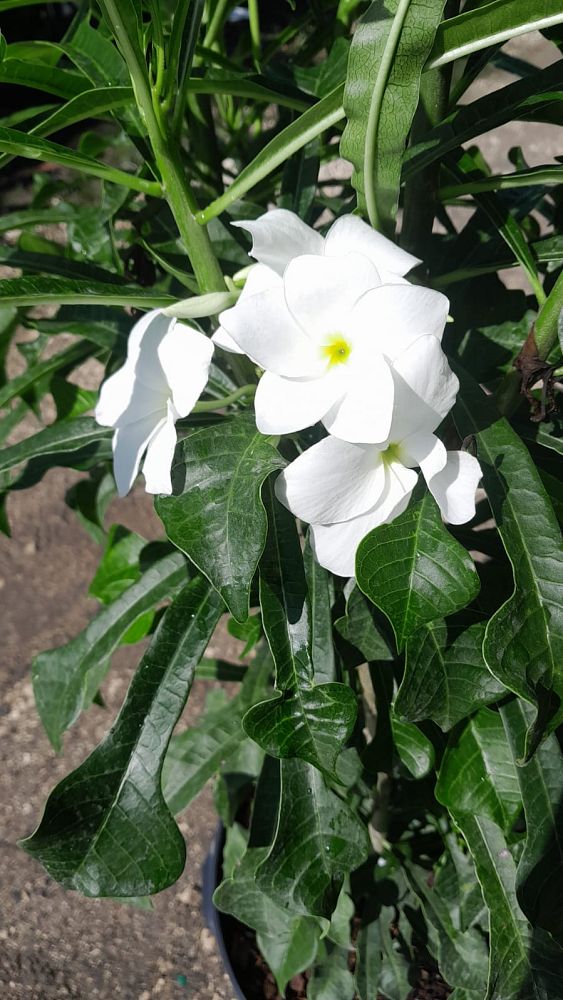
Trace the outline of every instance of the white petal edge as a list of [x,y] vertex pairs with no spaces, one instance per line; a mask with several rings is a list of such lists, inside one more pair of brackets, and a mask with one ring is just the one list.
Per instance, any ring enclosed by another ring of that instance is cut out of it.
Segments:
[[325,244],[325,255],[330,256],[339,256],[346,253],[354,252],[361,253],[368,257],[378,269],[384,269],[400,278],[422,261],[404,250],[378,232],[358,217],[353,215],[345,215],[334,222],[327,234]]
[[324,254],[324,238],[300,219],[296,214],[285,209],[273,209],[253,221],[246,220],[232,223],[236,227],[243,228],[251,234],[253,243],[249,254],[261,263],[271,268],[281,276],[289,262],[296,256],[303,254]]
[[178,417],[185,417],[190,413],[208,381],[210,364],[213,355],[214,345],[209,338],[197,330],[184,323],[176,321],[170,328],[158,347],[158,355],[169,386],[174,406]]
[[289,310],[307,337],[317,345],[324,345],[332,334],[342,334],[345,329],[349,329],[351,335],[345,339],[352,339],[354,328],[350,326],[350,314],[356,302],[370,289],[380,286],[380,279],[377,270],[367,258],[359,254],[350,254],[342,258],[336,258],[308,255],[297,257],[289,263],[284,275],[284,289],[285,299]]
[[445,468],[428,480],[428,486],[439,506],[443,517],[452,524],[464,524],[475,516],[475,496],[478,483],[482,475],[482,471],[478,460],[467,452],[455,451],[447,453],[447,460]]
[[377,347],[390,361],[394,361],[407,348],[420,337],[430,335],[441,340],[449,308],[449,300],[441,292],[409,284],[389,284],[366,292],[355,305],[351,320],[367,343],[373,341]]
[[450,367],[447,359],[438,341],[433,336],[426,336],[418,339],[396,359],[392,366],[395,377],[395,392],[397,401],[393,433],[396,433],[395,424],[400,424],[403,429],[402,436],[420,429],[434,430],[454,405],[459,387],[459,380]]
[[336,368],[323,377],[312,379],[287,379],[270,372],[263,373],[258,385],[254,402],[257,428],[262,434],[278,434],[291,433],[313,425],[323,418],[333,404],[342,394],[340,373]]
[[442,441],[433,434],[426,431],[420,431],[410,436],[401,442],[400,453],[401,460],[409,467],[419,466],[427,482],[445,467],[447,460],[447,453]]
[[123,497],[129,492],[137,476],[141,459],[152,437],[157,434],[168,418],[166,406],[160,413],[149,415],[139,420],[124,425],[117,428],[114,434],[112,442],[114,475],[119,496]]
[[145,491],[150,494],[163,494],[167,495],[172,494],[171,469],[177,438],[172,407],[169,407],[167,417],[151,439],[148,445],[146,454],[143,464],[143,475],[145,479]]
[[379,498],[385,485],[385,469],[379,452],[375,447],[352,444],[329,437],[314,445],[292,462],[276,480],[275,491],[278,498],[295,515],[308,523],[319,523],[327,524],[344,521],[357,516],[372,508]]
[[[271,289],[281,285],[281,278],[270,268],[261,264],[257,264],[251,267],[244,286],[237,302],[243,301],[251,296]],[[210,338],[214,343],[225,351],[242,355],[245,353],[221,325]]]
[[341,401],[335,404],[323,420],[325,427],[334,436],[353,443],[381,443],[387,440],[392,420],[394,400],[394,382],[389,366],[383,356],[374,353],[363,365],[351,368],[346,392]]
[[133,403],[132,420],[137,419],[155,407],[148,401],[144,405],[142,389],[146,390],[147,396],[151,393],[164,399],[166,395],[166,378],[159,362],[157,352],[158,346],[167,333],[172,321],[163,315],[161,310],[152,310],[141,317],[134,325],[129,335],[127,345],[127,357],[123,366],[102,383],[95,411],[96,421],[103,426],[115,426]]
[[220,324],[244,352],[265,370],[293,378],[320,374],[320,363],[317,351],[296,323],[286,305],[282,288],[262,292],[238,302],[235,306],[221,313],[219,317]]

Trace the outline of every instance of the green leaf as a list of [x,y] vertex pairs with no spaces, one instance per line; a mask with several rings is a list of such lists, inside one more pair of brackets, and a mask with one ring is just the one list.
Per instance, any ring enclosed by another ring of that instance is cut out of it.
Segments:
[[281,793],[277,825],[274,840],[267,855],[256,869],[256,885],[291,913],[329,918],[335,907],[344,877],[363,862],[369,852],[367,832],[360,820],[340,798],[327,787],[319,771],[304,761],[294,759],[281,761]]
[[405,863],[405,870],[411,887],[421,901],[423,911],[427,919],[437,932],[439,968],[449,985],[479,991],[482,997],[486,988],[487,966],[487,947],[483,938],[475,928],[462,932],[456,928],[452,921],[446,905],[435,890],[428,886],[428,872],[413,864]]
[[230,635],[246,644],[240,654],[240,658],[246,657],[252,650],[260,638],[262,631],[262,625],[260,615],[250,615],[245,622],[237,622],[235,618],[230,618],[227,624],[227,629]]
[[340,153],[354,165],[352,183],[357,192],[360,211],[366,212],[373,227],[393,234],[398,203],[402,158],[419,98],[421,74],[443,13],[445,0],[374,0],[355,28],[351,47],[343,102],[348,121],[342,137]]
[[405,154],[404,178],[408,179],[415,173],[475,137],[516,119],[542,120],[542,115],[554,107],[559,108],[563,94],[563,68],[559,59],[556,63],[512,83],[468,104],[457,107],[439,124],[427,133],[423,140],[409,148]]
[[[80,341],[71,345],[47,359],[30,365],[21,375],[16,376],[0,388],[0,407],[5,407],[15,396],[22,395],[40,380],[59,371],[68,371],[74,368],[88,357],[97,353],[95,349],[90,344]],[[98,439],[105,435],[103,429],[99,428]],[[0,300],[2,286],[4,282],[0,281]],[[18,281],[23,279],[12,279]]]
[[186,580],[186,562],[179,553],[163,558],[144,573],[140,580],[127,589],[117,600],[101,611],[80,634],[64,646],[38,654],[32,664],[32,679],[37,708],[50,741],[56,750],[60,750],[62,734],[75,722],[85,705],[85,689],[88,672],[108,659],[132,624],[142,615],[178,590]]
[[347,598],[345,615],[335,621],[335,630],[352,646],[358,650],[360,658],[357,662],[389,661],[393,659],[393,655],[375,620],[373,607],[366,599],[359,588],[354,586]]
[[121,595],[128,586],[136,582],[141,576],[139,561],[140,554],[146,545],[146,540],[136,533],[131,531],[119,524],[113,523],[108,532],[104,552],[89,588],[89,593],[105,604],[109,604]]
[[326,938],[320,945],[312,975],[307,984],[307,994],[308,1000],[354,1000],[355,994],[355,987],[354,978],[349,968],[349,950],[335,944]]
[[270,480],[265,488],[269,527],[267,543],[260,566],[260,602],[263,626],[275,662],[277,696],[253,707],[244,718],[244,728],[248,735],[273,757],[298,757],[333,775],[337,758],[352,731],[357,713],[356,695],[348,686],[335,682],[316,684],[311,656],[311,638],[307,588],[299,539],[294,517],[276,500]]
[[452,732],[440,769],[435,796],[455,815],[468,812],[480,816],[487,816],[505,830],[509,831],[521,808],[521,797],[515,768],[500,716],[495,712],[485,708],[469,719],[461,732]]
[[563,756],[557,739],[554,734],[545,739],[527,764],[520,766],[524,750],[526,732],[532,709],[517,699],[513,699],[501,708],[501,714],[514,759],[525,814],[527,835],[516,876],[516,890],[519,903],[530,922],[551,932],[561,942],[563,923],[563,898],[560,890],[563,873],[563,825],[561,821],[561,811],[563,799]]
[[414,502],[390,524],[376,528],[361,542],[356,555],[356,577],[358,585],[366,595],[389,619],[393,628],[398,648],[402,649],[407,638],[422,626],[463,608],[475,597],[479,589],[479,581],[473,562],[465,550],[449,533],[442,522],[437,505],[428,492],[422,500]]
[[67,421],[58,421],[18,443],[0,451],[0,473],[13,469],[23,462],[40,457],[50,456],[51,464],[58,465],[58,456],[78,451],[94,443],[111,438],[112,431],[101,427],[90,417],[80,417]]
[[226,423],[211,426],[192,434],[180,443],[172,467],[173,496],[159,497],[155,502],[155,508],[171,541],[186,554],[210,580],[221,594],[233,616],[240,622],[248,618],[250,588],[266,539],[267,519],[260,493],[263,482],[268,475],[285,464],[275,446],[274,440],[258,433],[252,414],[244,414]]
[[203,577],[196,577],[185,586],[163,618],[133,680],[121,712],[109,733],[81,766],[63,780],[51,794],[38,830],[21,845],[42,863],[51,876],[67,888],[75,889],[89,896],[117,896],[148,895],[164,889],[180,876],[185,863],[185,845],[179,830],[165,804],[160,785],[162,765],[168,742],[186,701],[198,663],[212,635],[224,606],[219,596]]
[[419,629],[406,642],[405,673],[395,701],[394,708],[396,716],[411,722],[432,718],[445,732],[480,707],[498,699],[506,692],[505,687],[496,679],[486,666],[482,650],[485,625],[480,623],[473,625],[461,634],[452,644],[448,646],[446,625],[439,621]]
[[504,418],[499,417],[492,403],[472,381],[464,377],[462,392],[454,409],[454,418],[462,437],[475,434],[485,490],[504,546],[512,565],[515,584],[514,593],[491,618],[487,626],[483,650],[489,669],[509,689],[537,707],[538,717],[528,733],[526,758],[533,753],[547,725],[553,726],[563,693],[563,551],[558,523],[538,473],[525,446]]
[[47,277],[25,277],[0,280],[0,304],[22,306],[42,305],[48,303],[69,304],[137,306],[142,309],[147,309],[168,306],[175,301],[173,296],[155,290],[113,283],[107,284],[97,281],[51,276]]
[[355,971],[356,989],[360,1000],[371,1000],[377,996],[382,960],[381,930],[379,920],[375,920],[359,929],[356,941],[356,967]]
[[331,610],[333,599],[332,587],[330,574],[315,559],[308,535],[302,557],[308,594],[311,641],[311,656],[315,683],[320,684],[337,680],[337,672],[332,634]]
[[472,53],[496,44],[501,44],[519,35],[534,31],[541,31],[563,22],[563,11],[555,9],[551,0],[526,0],[525,5],[516,0],[493,0],[479,5],[443,22],[440,26],[427,64],[427,68],[437,68],[455,60],[467,57]]
[[485,1000],[563,1000],[563,952],[544,931],[529,924],[518,905],[515,888],[516,867],[501,830],[490,818],[465,813],[455,818],[467,843],[474,860],[477,874],[489,912],[490,953],[488,986]]
[[305,112],[297,119],[276,135],[237,176],[225,193],[211,203],[197,215],[198,222],[205,224],[223,212],[235,201],[239,199],[293,155],[344,117],[342,105],[343,86],[340,86]]
[[411,990],[410,973],[410,964],[405,954],[406,950],[405,944],[400,935],[392,934],[392,930],[396,925],[396,912],[394,907],[382,906],[379,919],[380,933],[380,938],[382,946],[382,964],[379,982],[379,990],[386,1000],[405,1000]]
[[88,80],[83,76],[73,71],[46,65],[40,62],[29,60],[22,60],[7,58],[0,65],[0,83],[25,86],[69,100],[73,98],[89,88]]
[[264,696],[268,683],[271,666],[270,656],[260,655],[247,670],[239,693],[225,705],[214,711],[206,711],[202,719],[198,724],[173,738],[166,756],[163,773],[164,796],[172,812],[176,813],[186,808],[213,775],[219,772],[222,765],[239,747],[246,737],[241,723],[243,715],[251,705]]
[[412,776],[416,779],[420,779],[427,775],[433,767],[435,758],[433,745],[430,741],[414,724],[398,720],[392,714],[391,723],[394,743],[400,759]]
[[162,188],[159,182],[147,180],[116,168],[53,142],[12,129],[0,126],[0,150],[14,155],[56,164],[85,173],[122,186],[157,197],[162,196]]

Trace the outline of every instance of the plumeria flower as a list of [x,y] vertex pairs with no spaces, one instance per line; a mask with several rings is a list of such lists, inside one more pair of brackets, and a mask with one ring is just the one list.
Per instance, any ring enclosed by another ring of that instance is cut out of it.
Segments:
[[340,576],[354,576],[356,550],[360,542],[373,528],[391,521],[406,508],[419,476],[414,468],[419,467],[445,519],[454,524],[465,523],[475,515],[475,489],[481,476],[480,465],[474,457],[463,451],[446,452],[444,445],[433,432],[455,399],[458,380],[441,365],[436,340],[424,346],[419,340],[411,347],[409,364],[414,364],[418,354],[419,374],[411,386],[403,379],[400,362],[394,367],[395,404],[389,437],[383,445],[350,443],[329,436],[307,450],[286,468],[276,481],[276,495],[296,516],[310,524],[315,554],[320,564]]
[[441,340],[449,306],[448,298],[438,292],[407,283],[385,285],[372,259],[362,253],[349,252],[342,256],[308,254],[291,258],[281,278],[264,264],[257,270],[250,293],[241,296],[235,306],[220,314],[221,330],[214,341],[228,348],[224,333],[265,371],[256,393],[255,404],[257,427],[263,434],[281,434],[300,430],[321,420],[333,435],[354,442],[381,443],[387,439],[390,428],[394,389],[391,366],[419,337]]
[[207,382],[214,345],[202,333],[155,310],[144,315],[134,326],[129,334],[126,363],[102,385],[95,415],[99,424],[116,428],[113,437],[114,473],[119,494],[123,496],[129,492],[137,475],[142,456],[146,453],[143,468],[147,492],[168,494],[172,492],[170,469],[177,439],[175,421],[190,413]]
[[[248,220],[231,223],[246,230],[252,235],[253,244],[249,254],[259,262],[250,272],[239,302],[266,289],[276,287],[276,277],[282,277],[288,264],[296,257],[306,255],[337,257],[352,253],[360,253],[373,263],[378,273],[381,283],[407,283],[404,275],[422,261],[397,246],[358,217],[350,214],[337,219],[332,225],[325,237],[301,220],[298,215],[285,209],[273,209],[253,221]],[[235,353],[246,353],[222,325],[213,338],[220,347]]]

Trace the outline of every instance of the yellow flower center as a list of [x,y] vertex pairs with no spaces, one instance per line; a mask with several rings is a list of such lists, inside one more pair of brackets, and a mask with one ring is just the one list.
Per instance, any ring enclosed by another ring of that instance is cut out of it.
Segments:
[[329,368],[347,361],[351,352],[351,346],[341,333],[337,332],[329,336],[329,337],[321,349],[322,355],[326,358]]
[[386,464],[391,464],[398,461],[401,462],[401,448],[400,444],[392,443],[381,453],[381,459]]

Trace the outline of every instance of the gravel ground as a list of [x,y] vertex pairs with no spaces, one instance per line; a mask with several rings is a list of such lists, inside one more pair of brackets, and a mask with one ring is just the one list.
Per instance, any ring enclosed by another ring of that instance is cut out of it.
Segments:
[[[85,757],[104,733],[120,704],[140,654],[138,647],[119,650],[104,690],[108,710],[92,708],[66,737],[64,757],[55,757],[35,712],[28,668],[33,654],[69,640],[88,622],[98,604],[85,595],[98,558],[97,548],[63,503],[65,491],[77,475],[58,469],[48,474],[40,485],[9,499],[12,540],[0,536],[0,589],[2,596],[2,642],[0,712],[1,794],[3,809],[0,896],[0,996],[15,1000],[56,1000],[67,997],[83,1000],[149,1000],[154,996],[166,1000],[231,1000],[232,995],[211,936],[201,917],[201,868],[216,822],[208,789],[186,813],[180,823],[188,845],[188,863],[181,881],[157,897],[153,913],[113,902],[88,900],[60,889],[15,843],[32,830],[39,819],[41,806],[53,785]],[[530,164],[546,163],[561,152],[560,129],[517,123],[484,138],[482,148],[494,170],[507,168],[506,152],[513,145],[523,144]],[[151,539],[159,532],[149,499],[140,491],[112,508],[109,515]],[[513,53],[543,65],[552,60],[556,52],[539,37],[518,40],[510,46]],[[506,74],[494,73],[471,89],[475,97],[510,80]],[[188,703],[187,722],[193,720],[201,709],[204,690],[196,685]],[[224,633],[214,643],[222,656],[234,650]],[[521,283],[522,275],[514,269],[505,278],[512,285]]]

